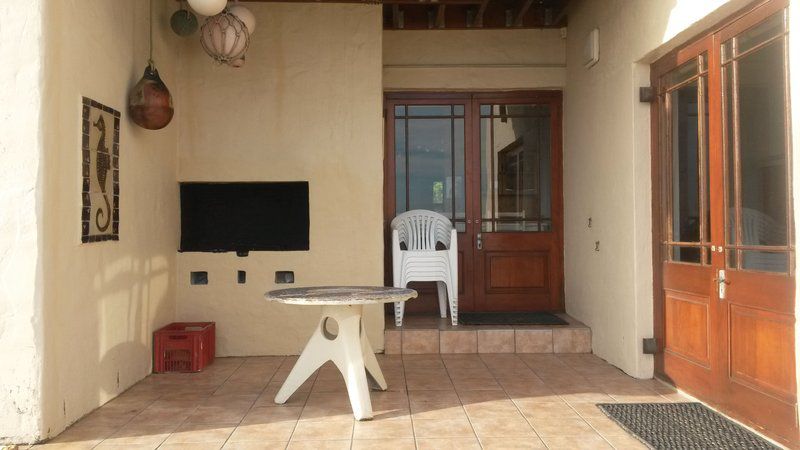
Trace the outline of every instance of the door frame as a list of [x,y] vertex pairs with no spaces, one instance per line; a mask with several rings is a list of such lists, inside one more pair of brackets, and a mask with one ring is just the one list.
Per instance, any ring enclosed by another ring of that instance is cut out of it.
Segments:
[[[719,46],[727,39],[749,28],[789,5],[789,0],[757,0],[719,21],[660,58],[650,66],[650,85],[654,91],[655,97],[650,105],[651,193],[653,300],[653,318],[654,336],[657,342],[657,350],[654,356],[654,372],[656,377],[672,383],[665,371],[664,355],[666,328],[664,285],[664,270],[666,233],[663,206],[666,195],[662,170],[665,159],[660,147],[663,133],[660,117],[661,111],[657,89],[660,77],[697,55],[699,48],[709,48],[708,58],[719,58]],[[719,91],[709,90],[708,97],[710,116],[708,132],[710,171],[724,172],[726,168],[715,166],[711,156],[712,147],[722,152],[722,99]],[[725,216],[723,192],[708,192],[712,197],[720,200],[711,203],[709,213]],[[725,405],[712,404],[726,413],[757,428],[761,426]],[[791,444],[797,445],[796,437],[778,435],[765,431],[772,437],[786,443],[789,438]],[[713,266],[721,264],[725,268],[724,254],[712,254]],[[708,71],[708,81],[715,79],[715,84],[719,85],[720,71]],[[794,247],[794,230],[790,228],[786,230],[790,237],[788,245]],[[716,238],[712,234],[709,241],[726,241],[724,236]],[[725,339],[722,345],[729,345],[729,336],[718,334]],[[792,152],[787,163],[791,168]],[[793,279],[796,275],[796,271],[789,274]],[[706,393],[696,392],[702,396]],[[795,356],[798,349],[794,348]],[[789,214],[793,213],[790,207]]]
[[[409,103],[430,104],[438,100],[447,103],[459,101],[465,103],[465,179],[470,180],[475,179],[475,171],[480,165],[480,152],[475,150],[473,146],[480,146],[479,135],[480,116],[476,101],[515,103],[523,104],[532,102],[547,103],[553,106],[554,125],[551,129],[551,167],[559,169],[552,174],[552,184],[559,194],[553,196],[551,210],[553,231],[557,237],[557,269],[561,274],[559,286],[553,288],[559,292],[557,304],[551,311],[560,312],[565,310],[564,291],[563,186],[563,91],[554,89],[536,90],[447,91],[385,91],[383,108],[384,130],[384,181],[383,186],[384,236],[384,249],[390,249],[390,239],[389,226],[396,210],[396,176],[394,152],[394,137],[393,127],[389,127],[389,103],[400,100]],[[479,200],[469,185],[465,183],[466,207],[465,215],[469,216],[470,211],[480,211]],[[390,251],[384,251],[385,283],[392,284],[391,256]],[[468,311],[475,307],[474,293],[469,298],[469,302],[463,304],[459,298],[459,310]],[[464,291],[474,291],[471,280],[467,280],[462,276],[458,280]],[[474,233],[473,227],[480,226],[467,221],[465,233]],[[464,255],[472,257],[474,252],[466,249],[459,249]],[[471,122],[467,121],[466,111],[469,111]]]

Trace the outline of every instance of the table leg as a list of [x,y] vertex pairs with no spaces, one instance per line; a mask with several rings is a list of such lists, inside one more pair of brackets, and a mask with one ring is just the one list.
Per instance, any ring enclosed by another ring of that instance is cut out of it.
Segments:
[[[333,361],[344,377],[354,415],[357,420],[372,419],[372,410],[367,377],[367,370],[382,389],[386,389],[386,384],[368,340],[361,330],[362,305],[352,306],[324,306],[320,322],[292,370],[275,398],[276,403],[283,404],[308,378],[317,369],[329,360]],[[326,331],[325,324],[330,317],[338,323],[338,335],[333,336]]]
[[383,391],[387,390],[388,386],[385,380],[373,350],[366,335],[366,331],[362,328],[360,331],[360,338],[363,356],[367,373],[374,382],[377,388]]

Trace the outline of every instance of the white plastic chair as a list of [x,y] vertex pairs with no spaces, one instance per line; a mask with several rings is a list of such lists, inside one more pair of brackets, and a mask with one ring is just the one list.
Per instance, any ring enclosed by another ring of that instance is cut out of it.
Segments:
[[[406,287],[410,281],[433,281],[437,283],[440,313],[442,318],[447,318],[447,304],[449,303],[452,324],[457,326],[458,318],[457,292],[458,287],[457,246],[457,232],[448,218],[436,212],[424,210],[412,210],[399,215],[391,222],[392,238],[393,278],[395,287]],[[405,302],[397,302],[395,306],[395,326],[402,326]],[[437,244],[441,244],[445,249],[437,250]]]

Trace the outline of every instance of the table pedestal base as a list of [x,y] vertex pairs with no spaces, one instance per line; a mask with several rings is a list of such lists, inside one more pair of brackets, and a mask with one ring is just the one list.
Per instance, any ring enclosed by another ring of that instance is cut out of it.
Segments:
[[[332,361],[340,371],[344,377],[354,415],[357,420],[369,420],[373,416],[368,384],[367,373],[381,390],[387,390],[387,385],[377,360],[363,328],[361,320],[363,306],[359,305],[342,306],[324,306],[321,320],[314,333],[308,342],[289,375],[274,399],[275,403],[282,404],[320,367],[328,361]],[[326,322],[331,318],[338,323],[338,335],[333,335],[326,330]]]

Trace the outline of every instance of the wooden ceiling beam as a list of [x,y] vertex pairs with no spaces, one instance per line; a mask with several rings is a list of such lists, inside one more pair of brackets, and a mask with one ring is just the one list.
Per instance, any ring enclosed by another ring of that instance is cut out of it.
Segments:
[[402,13],[400,9],[400,4],[392,4],[392,23],[394,29],[402,29],[404,26],[402,17]]
[[517,27],[521,27],[523,25],[525,16],[532,5],[534,0],[524,0],[524,1],[517,13],[515,17],[513,22],[513,26]]
[[474,23],[473,25],[478,28],[483,28],[483,23],[485,12],[489,2],[489,0],[482,0],[475,16]]
[[561,8],[560,11],[556,16],[552,23],[552,25],[557,25],[562,24],[565,19],[566,19],[568,6],[565,2]]
[[445,11],[446,5],[444,4],[440,4],[437,9],[435,24],[436,29],[437,28],[445,28]]

